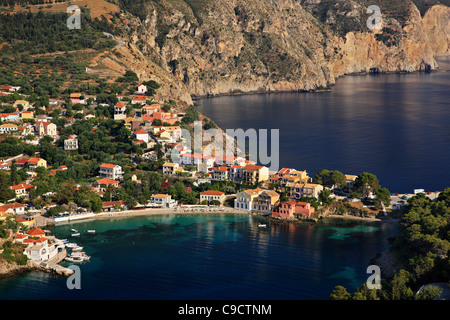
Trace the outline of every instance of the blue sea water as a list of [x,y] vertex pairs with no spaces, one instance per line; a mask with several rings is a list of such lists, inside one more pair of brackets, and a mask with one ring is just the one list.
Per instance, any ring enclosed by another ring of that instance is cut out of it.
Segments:
[[[339,79],[329,92],[256,94],[199,99],[195,102],[197,109],[213,120],[222,130],[231,129],[279,129],[279,168],[287,167],[307,171],[311,177],[323,169],[338,170],[346,174],[358,174],[362,172],[369,172],[377,175],[381,185],[388,188],[391,192],[412,193],[414,189],[423,188],[427,191],[440,191],[449,186],[450,168],[450,72],[441,72],[406,74],[388,74],[357,76],[347,76]],[[450,70],[450,57],[442,57],[437,63]]]
[[[289,299],[327,299],[336,285],[342,285],[353,291],[366,281],[369,275],[366,270],[371,258],[388,247],[388,238],[396,234],[397,228],[396,224],[375,222],[371,223],[333,221],[316,225],[268,224],[267,228],[258,228],[262,218],[248,215],[218,214],[175,214],[168,215],[87,221],[52,227],[52,231],[58,238],[67,238],[84,247],[84,251],[91,256],[91,261],[79,264],[81,271],[81,289],[68,290],[65,277],[38,272],[33,272],[10,278],[0,280],[0,299],[147,299],[170,300],[211,299],[261,299],[266,300]],[[82,235],[78,238],[71,238],[71,228],[76,228]],[[89,229],[95,229],[97,234],[87,234]],[[63,265],[68,266],[73,263],[64,262]]]

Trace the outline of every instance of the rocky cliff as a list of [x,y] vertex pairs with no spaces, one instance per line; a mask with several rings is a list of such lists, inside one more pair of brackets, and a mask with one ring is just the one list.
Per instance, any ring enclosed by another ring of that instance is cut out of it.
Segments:
[[[436,54],[450,53],[450,7],[438,3],[420,10],[413,2],[379,0],[370,2],[363,0],[301,0],[179,0],[165,1],[147,0],[139,3],[137,7],[124,0],[116,0],[117,4],[125,10],[116,23],[123,24],[122,39],[128,43],[120,49],[115,58],[118,64],[129,66],[143,78],[154,79],[163,83],[162,94],[176,95],[189,104],[193,102],[190,97],[198,97],[251,92],[296,91],[309,91],[328,87],[334,83],[338,77],[348,74],[373,71],[386,72],[407,72],[436,69],[437,65],[433,57]],[[381,25],[375,29],[368,29],[366,21],[372,18],[366,7],[372,4],[379,6],[381,14]]]

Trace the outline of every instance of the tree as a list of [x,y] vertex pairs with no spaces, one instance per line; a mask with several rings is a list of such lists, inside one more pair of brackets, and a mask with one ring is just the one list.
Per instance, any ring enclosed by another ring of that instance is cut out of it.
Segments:
[[328,189],[323,189],[319,194],[319,200],[322,204],[322,205],[326,206],[332,203],[333,202],[333,198],[330,197],[331,193],[332,192]]
[[15,197],[15,193],[11,188],[10,190],[10,185],[8,177],[6,173],[2,172],[0,172],[0,202],[5,202],[14,198]]
[[390,191],[386,188],[380,188],[375,191],[376,198],[375,196],[376,204],[376,206],[378,202],[384,204],[384,206],[389,206],[390,202],[390,195],[391,197]]
[[443,290],[437,286],[429,285],[419,291],[419,292],[416,296],[416,300],[434,300],[438,299],[441,294]]
[[380,188],[379,182],[376,176],[372,174],[366,172],[362,172],[364,173],[359,174],[356,179],[354,185],[354,189],[362,194],[363,197],[366,197]]
[[347,292],[346,288],[342,286],[338,285],[339,286],[336,286],[332,293],[330,295],[329,299],[332,300],[350,300],[351,296],[351,294]]

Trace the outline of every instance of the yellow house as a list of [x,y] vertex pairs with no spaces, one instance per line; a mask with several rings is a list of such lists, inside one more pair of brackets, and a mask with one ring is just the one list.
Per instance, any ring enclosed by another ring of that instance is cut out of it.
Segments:
[[39,158],[32,158],[28,160],[28,165],[29,163],[30,168],[35,169],[38,167],[42,167],[47,168],[47,161],[45,159]]
[[16,218],[16,221],[20,222],[21,224],[25,226],[30,227],[34,225],[34,219],[28,220],[20,218]]
[[19,114],[21,115],[21,119],[34,119],[34,116],[33,111],[23,111]]

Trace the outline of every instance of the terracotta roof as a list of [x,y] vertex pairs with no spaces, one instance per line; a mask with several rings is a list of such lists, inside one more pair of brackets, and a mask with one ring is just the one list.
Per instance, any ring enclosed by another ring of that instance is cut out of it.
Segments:
[[166,198],[170,197],[170,195],[164,194],[155,194],[151,196],[154,198]]
[[103,164],[99,167],[104,168],[109,168],[111,169],[116,167],[119,165],[113,164],[109,164],[105,163]]
[[201,192],[200,195],[224,195],[224,192],[212,190],[206,190],[208,191]]
[[34,187],[33,185],[23,184],[19,184],[17,185],[11,186],[11,189],[14,190],[19,190],[23,189],[27,190],[32,188]]
[[42,229],[38,228],[33,228],[28,231],[28,234],[33,236],[38,235],[45,235],[45,233]]
[[120,182],[118,181],[107,178],[103,178],[101,179],[100,179],[94,182],[94,183],[103,184],[116,184]]
[[262,168],[264,166],[254,165],[249,164],[247,165],[242,169],[249,170],[258,170]]
[[1,207],[1,208],[6,209],[12,209],[26,207],[26,206],[16,202],[10,204],[6,204],[2,206]]
[[146,131],[141,128],[139,129],[138,130],[133,133],[135,134],[148,134]]

